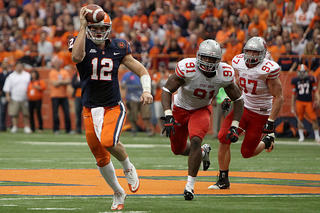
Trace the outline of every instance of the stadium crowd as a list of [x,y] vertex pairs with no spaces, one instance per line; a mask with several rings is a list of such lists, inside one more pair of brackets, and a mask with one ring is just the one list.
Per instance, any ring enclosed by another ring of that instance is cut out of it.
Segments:
[[10,66],[14,67],[17,60],[21,61],[31,69],[35,67],[52,67],[51,60],[56,56],[62,59],[65,67],[74,67],[68,47],[68,40],[76,35],[80,27],[79,10],[85,4],[95,3],[99,5],[108,13],[112,20],[112,30],[109,38],[123,38],[130,42],[131,48],[134,56],[139,57],[142,64],[150,71],[156,71],[159,62],[164,61],[169,69],[174,69],[176,62],[184,57],[195,57],[199,44],[207,38],[215,39],[221,46],[223,50],[223,56],[222,61],[229,63],[235,55],[240,54],[247,40],[254,36],[262,36],[267,42],[270,58],[279,63],[283,71],[295,71],[299,63],[305,63],[309,69],[320,80],[320,0],[314,0],[215,0],[169,0],[165,1],[147,0],[125,0],[121,1],[113,0],[65,0],[0,0],[0,63],[6,59]]

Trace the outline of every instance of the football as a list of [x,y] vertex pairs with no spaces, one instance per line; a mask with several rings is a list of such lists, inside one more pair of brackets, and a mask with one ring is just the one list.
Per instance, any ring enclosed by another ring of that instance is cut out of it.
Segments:
[[98,5],[94,4],[91,4],[86,6],[86,9],[88,12],[86,16],[86,19],[88,22],[95,23],[102,21],[104,19],[104,15],[105,13],[103,9]]

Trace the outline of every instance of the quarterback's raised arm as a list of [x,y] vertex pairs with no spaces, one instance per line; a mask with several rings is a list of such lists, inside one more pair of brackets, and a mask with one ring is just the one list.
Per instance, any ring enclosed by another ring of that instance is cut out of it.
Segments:
[[80,19],[81,25],[77,38],[74,43],[72,49],[72,61],[76,63],[80,63],[82,61],[85,56],[85,45],[86,33],[87,21],[85,17],[88,12],[86,11],[86,7],[82,7],[80,11]]

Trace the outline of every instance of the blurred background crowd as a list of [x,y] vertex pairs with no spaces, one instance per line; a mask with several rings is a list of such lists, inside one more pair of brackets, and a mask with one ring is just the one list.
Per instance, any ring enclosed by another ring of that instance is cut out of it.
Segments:
[[[165,66],[168,71],[174,70],[177,61],[186,57],[195,57],[199,44],[204,40],[209,38],[214,39],[220,44],[223,50],[222,61],[230,63],[234,56],[241,53],[244,45],[248,39],[254,36],[260,36],[265,38],[271,59],[279,63],[283,72],[294,72],[301,63],[305,64],[309,69],[319,80],[320,76],[320,0],[191,0],[169,0],[165,1],[147,0],[86,0],[0,0],[0,63],[8,64],[10,70],[14,70],[17,60],[23,63],[26,70],[40,69],[40,77],[47,81],[47,91],[51,88],[49,76],[41,72],[56,69],[52,61],[58,61],[59,66],[70,72],[70,87],[72,76],[75,71],[75,65],[71,60],[68,44],[69,39],[76,36],[80,26],[79,17],[80,8],[85,4],[95,3],[101,6],[109,15],[112,19],[112,29],[110,38],[122,38],[129,41],[135,57],[139,59],[155,78],[154,86],[167,74],[159,75],[158,68]],[[154,92],[159,91],[156,87]]]

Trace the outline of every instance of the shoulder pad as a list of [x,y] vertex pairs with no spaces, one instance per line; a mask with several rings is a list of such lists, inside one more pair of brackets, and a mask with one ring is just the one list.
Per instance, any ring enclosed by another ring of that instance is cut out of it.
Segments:
[[280,73],[280,67],[275,61],[267,60],[269,59],[264,59],[260,66],[262,72],[264,72],[268,75],[267,78],[268,79],[277,79],[275,78],[279,77]]
[[184,59],[180,61],[179,61],[176,67],[175,72],[178,77],[184,79],[193,77],[196,73],[196,62],[195,58],[186,58],[188,59]]
[[232,66],[226,63],[222,62],[220,62],[219,66],[217,71],[218,73],[219,78],[224,82],[233,82],[235,74],[234,70]]
[[232,60],[232,67],[237,67],[242,63],[240,63],[242,59],[243,61],[244,55],[244,54],[239,54],[235,56]]

